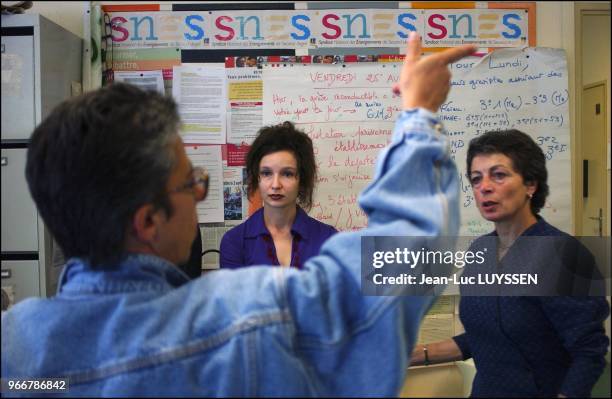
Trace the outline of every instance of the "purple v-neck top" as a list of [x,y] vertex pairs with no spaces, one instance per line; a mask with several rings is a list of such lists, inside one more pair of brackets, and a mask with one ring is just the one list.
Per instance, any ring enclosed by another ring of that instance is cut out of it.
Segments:
[[[264,222],[263,207],[249,217],[246,221],[230,230],[223,236],[220,246],[220,268],[236,268],[253,265],[279,265],[274,244],[271,236]],[[326,240],[338,231],[334,228],[307,215],[305,211],[298,207],[295,219],[291,228],[293,238],[291,258],[291,266],[301,268],[305,261],[311,257],[318,254],[321,247]]]

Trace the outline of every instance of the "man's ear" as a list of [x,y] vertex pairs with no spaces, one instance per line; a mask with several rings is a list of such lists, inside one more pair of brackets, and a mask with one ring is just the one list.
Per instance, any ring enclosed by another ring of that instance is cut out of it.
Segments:
[[161,210],[156,208],[151,204],[144,204],[134,214],[132,221],[133,233],[135,238],[139,241],[149,243],[156,239],[158,232]]

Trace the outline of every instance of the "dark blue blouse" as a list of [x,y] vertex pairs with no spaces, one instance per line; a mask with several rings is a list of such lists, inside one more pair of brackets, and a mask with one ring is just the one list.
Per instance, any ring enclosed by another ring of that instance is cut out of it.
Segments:
[[[230,230],[223,236],[220,246],[220,268],[236,268],[253,265],[279,265],[274,244],[271,236],[264,222],[263,207],[250,216],[246,221]],[[338,231],[335,228],[308,216],[305,211],[298,207],[295,219],[291,229],[293,240],[290,266],[300,268],[311,257],[318,254],[321,247],[326,240]]]
[[[546,297],[524,296],[461,296],[460,317],[466,332],[453,338],[466,359],[473,357],[477,371],[473,384],[471,397],[555,397],[560,393],[569,397],[587,397],[605,367],[605,356],[610,341],[605,333],[603,322],[611,313],[606,297],[586,297],[554,296]],[[566,236],[568,240],[576,240],[539,218],[537,223],[527,229],[521,236]],[[512,251],[512,246],[506,256]]]

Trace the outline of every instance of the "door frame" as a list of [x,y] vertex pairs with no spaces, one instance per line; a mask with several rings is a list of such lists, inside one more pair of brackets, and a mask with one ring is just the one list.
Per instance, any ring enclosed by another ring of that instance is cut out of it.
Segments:
[[[582,49],[583,25],[582,21],[584,16],[593,15],[610,15],[610,3],[606,2],[592,2],[588,3],[574,2],[574,64],[575,72],[574,76],[575,88],[574,93],[575,125],[575,131],[571,134],[572,152],[572,165],[573,197],[572,206],[573,234],[577,234],[582,233],[582,216],[583,212],[582,189],[583,185],[582,168],[582,152],[581,143],[578,137],[579,132],[582,126],[582,96],[583,90],[588,87],[583,87],[582,70]],[[606,80],[606,106],[608,113],[606,129],[607,142],[608,150],[607,151],[608,161],[611,155],[610,150],[610,109],[609,105],[610,97],[608,92],[610,89],[610,82]],[[610,198],[611,190],[609,182],[607,185],[607,212],[608,218],[604,226],[604,236],[610,236],[610,227],[611,205]],[[601,82],[586,85],[590,87],[601,83]],[[608,178],[610,175],[610,169],[607,170]]]
[[[584,86],[580,91],[580,100],[582,105],[582,96],[585,90],[591,89],[599,86],[603,86],[604,92],[604,104],[606,111],[605,118],[606,116],[606,126],[603,128],[606,129],[606,144],[607,146],[608,134],[609,132],[607,128],[609,120],[610,111],[608,108],[608,84],[606,80],[599,80],[601,81],[594,82]],[[608,207],[605,220],[604,218],[605,223],[602,230],[604,236],[609,235],[609,229],[610,225],[609,221],[610,217],[608,203],[609,203],[610,187],[609,177],[606,182],[604,179],[607,190],[608,202],[604,202],[603,207]],[[577,198],[580,203],[581,211],[579,222],[582,223],[582,221],[584,210],[583,206],[584,202],[582,195]],[[606,153],[603,157],[605,162],[605,155],[610,155],[606,149]],[[583,154],[581,149],[581,159],[584,159]],[[582,168],[582,162],[580,162],[578,167]],[[578,190],[582,191],[582,185],[580,185]],[[579,177],[583,177],[582,169]],[[580,119],[582,122],[582,115],[580,115]],[[584,235],[583,230],[580,235]],[[598,215],[589,215],[593,217]],[[581,147],[581,140],[576,140],[580,142]],[[577,129],[582,127],[577,126]]]

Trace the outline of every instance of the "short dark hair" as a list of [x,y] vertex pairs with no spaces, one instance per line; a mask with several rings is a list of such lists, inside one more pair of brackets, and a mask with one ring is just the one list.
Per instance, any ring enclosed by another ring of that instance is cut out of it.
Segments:
[[67,257],[87,258],[92,268],[112,269],[125,254],[126,231],[134,214],[141,205],[149,203],[171,215],[173,210],[165,187],[176,162],[173,146],[178,138],[179,118],[176,104],[173,99],[151,91],[145,91],[123,83],[117,83],[66,101],[56,107],[32,134],[27,156],[26,177],[33,198],[44,221]]
[[511,159],[514,170],[520,174],[525,183],[536,183],[537,187],[530,202],[531,210],[534,215],[538,214],[544,205],[549,192],[549,187],[547,183],[547,176],[546,161],[544,153],[534,140],[527,134],[515,129],[510,130],[498,131],[491,131],[487,132],[482,135],[471,140],[469,146],[467,154],[467,168],[468,180],[471,173],[471,164],[474,157],[481,154],[492,154],[497,153],[502,154]]
[[252,144],[246,158],[247,184],[247,191],[250,196],[257,191],[259,180],[259,167],[261,159],[268,154],[281,151],[290,151],[296,159],[298,171],[299,183],[298,203],[308,211],[312,205],[312,199],[317,171],[312,141],[307,134],[295,128],[293,123],[287,121],[281,124],[263,127],[259,130],[258,135]]

